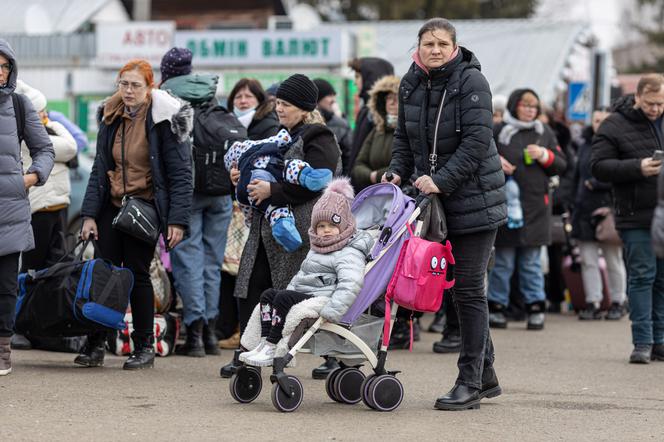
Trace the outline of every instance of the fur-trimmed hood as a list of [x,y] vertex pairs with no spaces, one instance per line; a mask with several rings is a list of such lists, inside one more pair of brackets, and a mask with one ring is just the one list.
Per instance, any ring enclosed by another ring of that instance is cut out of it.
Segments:
[[[177,137],[179,142],[183,142],[188,139],[193,129],[193,121],[194,113],[193,109],[189,103],[176,97],[167,91],[156,89],[152,89],[151,94],[151,114],[153,122],[156,125],[163,121],[169,121],[171,130]],[[117,93],[105,99],[100,105],[97,111],[97,122],[100,123],[104,119],[105,124],[110,124],[115,118],[113,115],[108,122],[107,110],[106,107],[115,103],[119,98],[119,93]]]
[[386,111],[385,107],[386,101],[386,95],[391,92],[398,95],[400,80],[398,76],[390,75],[382,78],[376,82],[369,92],[369,96],[368,107],[373,121],[378,132],[383,132],[385,129]]

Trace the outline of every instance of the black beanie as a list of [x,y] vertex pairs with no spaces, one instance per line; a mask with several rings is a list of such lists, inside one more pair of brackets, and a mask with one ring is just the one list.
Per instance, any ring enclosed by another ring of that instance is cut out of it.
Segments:
[[276,98],[281,99],[305,111],[311,112],[316,109],[318,98],[318,90],[316,86],[307,76],[300,74],[294,74],[285,80],[280,84],[276,94]]
[[331,84],[327,81],[321,78],[313,79],[314,84],[318,87],[318,102],[325,97],[333,95],[336,95],[336,92]]
[[161,76],[161,81],[164,82],[173,77],[190,74],[192,70],[192,52],[187,48],[172,47],[162,58],[160,66]]

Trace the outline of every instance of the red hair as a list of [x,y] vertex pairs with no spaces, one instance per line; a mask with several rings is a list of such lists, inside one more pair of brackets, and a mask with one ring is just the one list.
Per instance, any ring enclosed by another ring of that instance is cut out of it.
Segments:
[[148,87],[152,88],[154,85],[154,75],[153,70],[149,62],[143,59],[132,59],[121,68],[118,74],[118,77],[122,76],[123,73],[134,70],[138,71],[143,77]]

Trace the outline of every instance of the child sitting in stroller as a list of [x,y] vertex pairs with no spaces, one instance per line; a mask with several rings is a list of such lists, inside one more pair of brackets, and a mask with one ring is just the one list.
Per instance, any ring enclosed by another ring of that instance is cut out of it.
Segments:
[[254,180],[261,180],[271,182],[286,182],[299,185],[311,191],[320,191],[332,179],[332,171],[328,169],[314,169],[307,162],[297,159],[284,161],[283,156],[290,147],[293,140],[286,129],[282,129],[274,136],[263,140],[255,141],[249,140],[234,143],[224,157],[224,165],[229,172],[232,167],[238,167],[241,172],[240,179],[236,189],[237,200],[245,216],[245,220],[249,225],[252,214],[252,207],[261,211],[270,225],[274,239],[288,252],[292,252],[301,246],[302,240],[296,228],[293,214],[289,206],[280,207],[272,205],[270,197],[257,205],[248,195],[247,186]]
[[373,238],[366,232],[357,230],[355,218],[351,212],[351,204],[354,194],[348,178],[339,178],[330,182],[321,198],[316,203],[313,209],[309,234],[311,248],[299,270],[285,290],[267,289],[260,298],[261,339],[257,347],[240,355],[240,360],[252,366],[271,366],[274,358],[276,346],[281,339],[285,320],[288,313],[295,304],[313,297],[325,297],[330,298],[320,312],[321,317],[331,322],[338,322],[354,302],[363,285],[366,260],[373,244]]

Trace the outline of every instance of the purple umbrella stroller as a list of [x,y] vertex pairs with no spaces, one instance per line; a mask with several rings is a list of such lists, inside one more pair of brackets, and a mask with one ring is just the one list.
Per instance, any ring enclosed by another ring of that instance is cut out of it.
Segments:
[[[385,371],[387,348],[381,345],[384,320],[382,311],[376,317],[366,313],[375,301],[384,294],[397,262],[401,248],[407,237],[407,224],[415,221],[428,203],[427,197],[418,207],[415,200],[403,194],[400,188],[388,182],[367,187],[357,195],[352,206],[358,228],[370,232],[375,240],[366,268],[363,288],[339,324],[331,323],[319,318],[313,324],[290,349],[284,357],[274,359],[273,370],[270,380],[273,384],[271,397],[273,404],[279,411],[286,412],[294,411],[300,406],[303,396],[303,386],[297,377],[285,374],[284,369],[298,352],[338,357],[341,367],[330,374],[326,381],[326,391],[329,397],[338,403],[355,404],[362,401],[370,408],[380,411],[392,411],[399,406],[403,398],[403,386],[393,372]],[[241,365],[231,379],[230,390],[232,396],[237,402],[248,403],[256,399],[260,393],[262,384],[260,368],[243,365]],[[356,366],[358,361],[367,361],[373,372],[367,376]],[[353,365],[344,364],[348,360],[355,361]],[[357,332],[362,330],[361,337]]]

